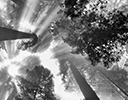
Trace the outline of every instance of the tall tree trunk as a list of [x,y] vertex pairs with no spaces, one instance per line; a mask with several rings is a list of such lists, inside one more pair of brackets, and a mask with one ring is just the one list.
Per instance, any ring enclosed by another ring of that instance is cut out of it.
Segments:
[[100,100],[96,94],[86,81],[85,79],[80,73],[77,68],[76,68],[72,62],[70,62],[71,66],[70,64],[70,68],[75,78],[75,79],[79,86],[81,91],[83,94],[85,98],[85,100]]
[[22,39],[33,38],[33,34],[22,32],[14,30],[1,27],[0,28],[0,41],[9,40]]
[[[116,90],[124,98],[128,99],[128,94],[110,78],[106,75],[106,73],[104,73],[102,70],[100,70],[100,68],[95,67],[95,69],[100,72],[102,75],[105,76],[107,80],[109,80],[113,86],[115,86],[117,89]],[[122,92],[120,93],[120,92]],[[122,93],[122,94],[121,94]]]

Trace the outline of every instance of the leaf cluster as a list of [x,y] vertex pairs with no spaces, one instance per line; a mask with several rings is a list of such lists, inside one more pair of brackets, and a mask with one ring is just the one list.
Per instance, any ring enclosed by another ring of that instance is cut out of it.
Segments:
[[54,93],[54,88],[53,79],[52,81],[53,76],[50,71],[46,68],[45,68],[42,66],[37,66],[31,71],[27,70],[27,74],[26,78],[24,78],[20,77],[19,80],[19,84],[18,84],[20,88],[21,93],[20,93],[16,96],[16,100],[20,100],[18,99],[21,98],[21,100],[41,100],[39,99],[48,100],[56,100],[56,96],[55,98],[53,91]]
[[[78,16],[73,16],[70,14],[74,14],[74,13],[69,11],[70,15],[69,15],[65,12],[66,17],[62,17],[62,19],[57,20],[55,24],[58,29],[62,28],[60,29],[66,30],[66,32],[65,36],[61,37],[63,38],[64,42],[68,43],[73,49],[73,52],[71,53],[76,53],[84,55],[85,53],[88,54],[88,57],[91,61],[93,65],[94,65],[100,62],[103,62],[104,66],[108,68],[114,63],[119,61],[122,54],[124,52],[124,48],[127,43],[127,38],[128,36],[127,31],[128,33],[127,27],[128,18],[127,20],[127,14],[124,14],[124,12],[117,9],[114,10],[110,12],[108,12],[108,16],[105,16],[102,14],[97,13],[97,10],[96,6],[93,6],[91,10],[91,11],[86,8],[86,13],[82,14],[78,14],[80,15]],[[74,7],[74,6],[79,5],[78,1],[76,0],[71,2],[71,1],[66,0],[65,3],[65,7],[66,11],[70,10],[71,9],[76,10]],[[101,2],[97,5],[102,4],[106,4],[100,0],[98,1]],[[81,7],[77,9],[78,12],[81,9],[83,9],[83,6],[82,7],[78,6]],[[83,3],[83,5],[85,5],[88,3]],[[72,18],[70,19],[69,20],[69,16]],[[81,13],[84,11],[82,10],[81,10]],[[101,8],[101,12],[103,11]],[[61,24],[64,23],[65,21],[65,24]],[[60,33],[56,34],[57,35]]]

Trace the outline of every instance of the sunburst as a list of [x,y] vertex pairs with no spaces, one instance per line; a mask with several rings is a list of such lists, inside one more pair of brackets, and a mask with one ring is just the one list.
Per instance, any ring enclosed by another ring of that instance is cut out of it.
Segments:
[[[3,100],[7,100],[8,97],[10,99],[8,100],[12,100],[14,97],[11,96],[16,94],[18,88],[16,79],[17,80],[18,79],[17,76],[25,76],[26,72],[26,69],[30,69],[31,70],[37,65],[41,64],[42,60],[44,60],[43,63],[47,65],[48,60],[51,61],[50,58],[50,57],[46,61],[44,57],[45,52],[43,51],[45,50],[50,46],[51,38],[49,38],[49,34],[50,35],[46,30],[53,19],[54,18],[58,15],[56,13],[59,9],[59,8],[56,3],[52,0],[51,1],[43,0],[45,1],[35,0],[27,0],[26,2],[22,2],[24,0],[20,0],[23,4],[25,6],[21,6],[14,0],[1,0],[0,3],[1,5],[0,10],[0,14],[1,14],[0,18],[3,22],[2,27],[9,27],[7,26],[13,27],[13,29],[25,32],[36,33],[37,36],[41,36],[39,37],[39,41],[35,47],[31,48],[28,49],[24,51],[17,49],[17,45],[23,40],[21,40],[1,41],[0,44],[1,48],[0,49],[0,74],[0,99]],[[16,15],[20,14],[18,13],[22,13],[21,16],[14,16]],[[16,12],[17,8],[18,10],[23,12]],[[50,55],[51,57],[51,52],[49,50],[49,57]],[[14,14],[13,18],[9,17]],[[40,5],[42,4],[46,4],[44,6]],[[53,8],[50,10],[51,6]],[[55,63],[54,61],[51,63]],[[45,9],[44,11],[42,10]],[[46,33],[43,32],[45,31]],[[47,54],[48,56],[48,51]]]
[[16,77],[19,73],[19,70],[20,66],[16,64],[11,64],[10,66],[9,64],[8,72],[12,77]]

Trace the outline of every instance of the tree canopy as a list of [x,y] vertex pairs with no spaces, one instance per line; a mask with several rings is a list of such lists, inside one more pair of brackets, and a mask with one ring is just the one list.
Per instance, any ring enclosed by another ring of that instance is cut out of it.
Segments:
[[66,30],[65,35],[64,33],[62,37],[64,41],[64,42],[68,43],[73,49],[72,53],[84,54],[88,54],[89,61],[90,59],[92,63],[94,65],[100,62],[103,62],[104,66],[108,68],[114,63],[119,61],[121,56],[124,51],[125,46],[127,43],[127,39],[128,33],[127,35],[128,30],[127,25],[128,20],[127,17],[128,15],[123,11],[119,9],[114,9],[110,11],[108,10],[107,1],[108,0],[102,1],[104,0],[96,0],[97,2],[86,1],[78,0],[65,0],[64,4],[65,6],[64,10],[63,11],[63,17],[59,18],[58,19],[54,24],[55,24],[53,29],[61,31],[59,32],[55,31],[54,30],[52,34],[55,36],[62,33],[62,30]]
[[22,77],[19,78],[19,82],[18,84],[20,88],[20,93],[16,95],[18,96],[15,97],[15,100],[41,100],[39,99],[48,100],[57,100],[53,92],[54,92],[54,88],[53,79],[52,80],[53,76],[50,71],[51,70],[47,70],[49,69],[42,67],[44,66],[37,66],[31,71],[27,70],[26,74],[27,72],[27,74],[26,78],[22,78]]

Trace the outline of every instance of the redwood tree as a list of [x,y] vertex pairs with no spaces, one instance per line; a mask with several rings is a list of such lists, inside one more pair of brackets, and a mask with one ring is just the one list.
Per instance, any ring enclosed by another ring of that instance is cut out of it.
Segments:
[[[83,2],[80,0],[75,0],[69,3],[66,3],[70,1],[68,0],[66,0],[64,4],[65,6],[64,11],[63,9],[64,15],[60,17],[62,18],[58,18],[58,20],[54,22],[54,26],[53,24],[52,30],[56,30],[57,31],[52,31],[53,36],[57,36],[57,35],[62,33],[64,35],[60,35],[64,41],[65,42],[69,44],[73,49],[72,53],[75,53],[84,55],[85,53],[87,54],[89,59],[92,63],[94,65],[100,62],[103,62],[104,66],[108,68],[114,63],[119,61],[121,56],[124,51],[124,48],[127,43],[127,39],[128,35],[127,33],[128,31],[127,24],[128,20],[127,17],[128,15],[119,9],[115,9],[111,11],[106,12],[107,14],[106,16],[105,13],[105,8],[107,4],[105,1],[101,0],[96,0],[100,2],[98,2],[95,4],[90,6],[92,8],[88,9],[87,6],[88,5],[89,5],[89,2]],[[99,8],[100,10],[100,11],[98,10]],[[61,32],[64,31],[63,33]]]

